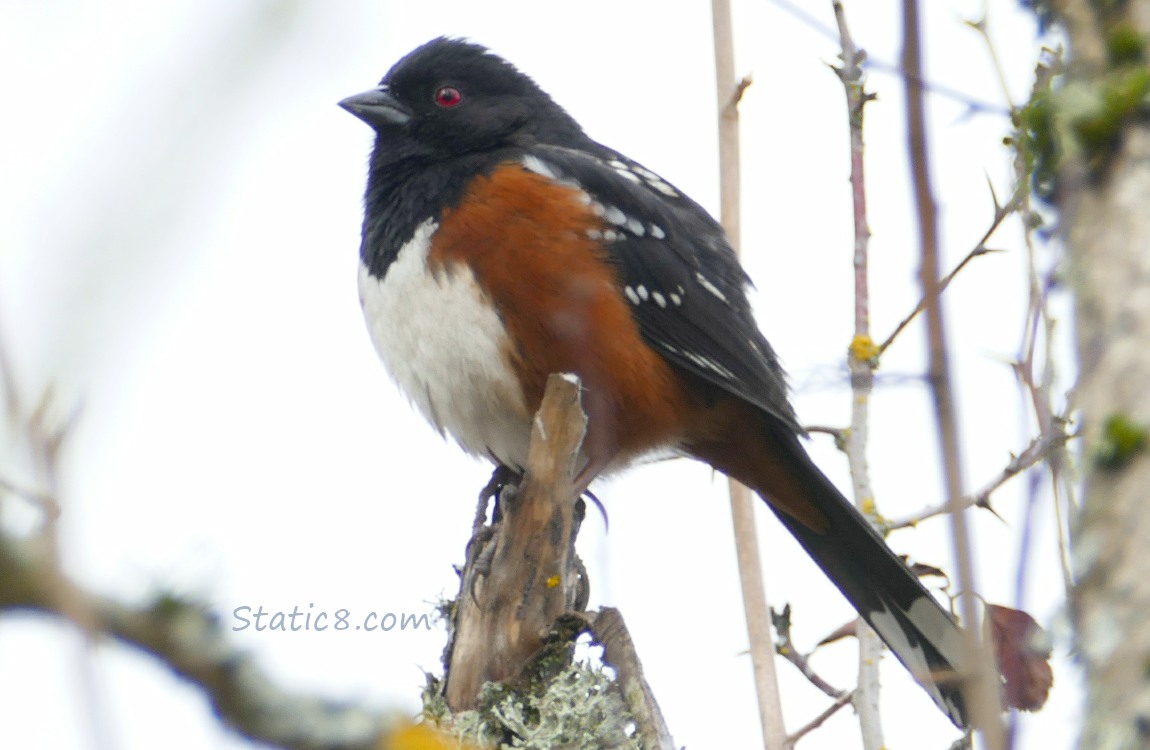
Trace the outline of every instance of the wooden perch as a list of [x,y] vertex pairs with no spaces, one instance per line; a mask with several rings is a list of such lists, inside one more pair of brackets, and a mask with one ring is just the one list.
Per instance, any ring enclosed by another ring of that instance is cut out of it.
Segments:
[[533,426],[527,470],[519,488],[505,487],[499,496],[501,520],[486,541],[483,552],[472,554],[460,577],[463,583],[454,615],[453,638],[445,658],[446,678],[445,698],[452,711],[473,709],[484,682],[501,682],[514,678],[543,646],[557,619],[571,608],[580,582],[573,546],[576,531],[574,475],[587,421],[580,405],[580,383],[574,375],[551,375]]
[[[587,420],[580,405],[580,382],[572,375],[552,375],[534,422],[526,473],[518,487],[503,486],[492,526],[478,524],[461,577],[461,591],[451,616],[452,636],[445,653],[445,684],[443,699],[453,713],[477,708],[488,724],[484,736],[491,737],[504,724],[492,704],[513,694],[515,705],[533,705],[533,698],[570,679],[571,670],[595,673],[596,667],[572,664],[577,636],[588,631],[603,650],[602,662],[613,668],[616,676],[608,692],[617,697],[606,699],[600,689],[565,694],[578,705],[546,700],[548,718],[537,717],[541,726],[577,726],[608,747],[641,747],[645,750],[674,750],[675,745],[642,672],[641,665],[620,613],[612,607],[585,613],[588,581],[573,548],[583,509],[573,485]],[[524,737],[519,727],[512,732],[531,747],[537,739]],[[500,685],[493,691],[484,691],[485,682]],[[493,483],[507,480],[497,472]],[[489,496],[494,489],[490,484],[482,495]]]
[[649,685],[646,681],[634,644],[624,623],[621,613],[615,608],[603,607],[593,619],[592,628],[596,641],[603,647],[603,661],[611,665],[616,673],[616,681],[622,697],[635,722],[637,734],[644,750],[675,750],[676,746]]

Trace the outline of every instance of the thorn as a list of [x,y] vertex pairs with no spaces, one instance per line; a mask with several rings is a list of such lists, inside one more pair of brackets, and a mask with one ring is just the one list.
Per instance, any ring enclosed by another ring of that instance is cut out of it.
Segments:
[[994,516],[1005,525],[1007,523],[1004,517],[1003,517],[991,506],[989,494],[985,496],[980,497],[975,504],[976,507],[989,511]]
[[985,175],[992,198],[995,210],[995,216],[998,217],[1000,213],[1004,210],[1000,203],[992,180],[988,172]]
[[983,17],[977,20],[964,20],[963,23],[968,27],[982,34],[986,34],[986,18],[985,15]]

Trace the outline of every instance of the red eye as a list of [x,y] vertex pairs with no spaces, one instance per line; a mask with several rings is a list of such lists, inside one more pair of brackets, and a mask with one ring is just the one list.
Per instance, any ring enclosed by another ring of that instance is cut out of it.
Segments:
[[457,88],[450,86],[443,86],[435,93],[435,101],[440,107],[449,108],[457,106],[462,100],[462,94]]

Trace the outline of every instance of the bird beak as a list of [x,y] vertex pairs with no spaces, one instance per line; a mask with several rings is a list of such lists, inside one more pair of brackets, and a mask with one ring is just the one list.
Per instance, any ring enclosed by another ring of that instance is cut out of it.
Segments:
[[373,127],[390,126],[401,126],[412,120],[413,112],[393,96],[384,84],[374,89],[348,97],[338,103],[341,107]]

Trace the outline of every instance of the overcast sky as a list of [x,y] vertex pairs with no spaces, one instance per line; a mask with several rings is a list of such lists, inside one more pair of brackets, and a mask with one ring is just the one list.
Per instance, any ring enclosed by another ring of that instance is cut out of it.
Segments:
[[[363,324],[355,287],[363,182],[371,132],[334,103],[372,86],[399,56],[435,35],[463,35],[491,47],[533,76],[599,140],[639,160],[715,211],[717,204],[714,87],[708,2],[256,2],[117,2],[0,3],[0,166],[0,336],[30,401],[51,384],[59,413],[80,412],[63,461],[62,528],[68,570],[91,589],[137,602],[166,589],[205,600],[231,626],[235,609],[421,613],[454,588],[478,492],[491,468],[466,458],[414,415],[380,366]],[[844,359],[853,324],[846,119],[832,38],[768,0],[735,1],[738,71],[755,75],[743,101],[744,244],[762,326],[790,372],[803,423],[844,426],[850,417]],[[596,489],[610,516],[610,532],[591,514],[579,542],[591,572],[592,603],[621,608],[676,741],[688,747],[754,747],[759,742],[725,488],[706,466],[675,460],[641,468]],[[94,748],[92,714],[100,715],[111,748],[246,747],[213,721],[202,697],[145,656],[111,645],[95,654],[96,696],[80,687],[81,646],[68,629],[33,616],[0,619],[0,747]],[[1003,196],[1010,186],[1005,99],[982,40],[962,23],[980,12],[979,0],[924,2],[928,78],[992,106],[984,113],[937,94],[929,97],[934,166],[947,268],[972,249],[992,219],[988,179]],[[1025,249],[1015,222],[991,243],[1008,251],[976,260],[947,293],[969,489],[983,485],[1028,443],[1033,424],[1010,369],[1023,333]],[[416,712],[423,669],[437,670],[444,632],[258,633],[251,628],[233,634],[284,686]],[[901,81],[873,70],[867,124],[874,332],[881,339],[918,302],[915,227],[907,186]],[[874,402],[870,461],[880,512],[899,517],[941,499],[938,461],[924,372],[923,329],[910,327],[883,360]],[[1052,510],[1047,499],[1036,508],[1025,606],[1058,635],[1055,690],[1047,710],[1025,721],[1019,748],[1071,748],[1078,714],[1078,676],[1068,663]],[[850,608],[765,511],[760,516],[769,599],[794,606],[795,636],[805,648],[852,616]],[[995,495],[1005,522],[976,514],[980,589],[988,600],[1014,605],[1025,479]],[[890,747],[947,747],[955,732],[891,657],[884,661],[884,715]],[[1032,22],[1014,0],[990,1],[990,25],[1013,101],[1026,99],[1038,47]],[[898,2],[847,2],[854,37],[876,63],[898,62]],[[895,550],[952,570],[947,523],[935,520],[890,538]],[[825,708],[827,698],[780,663],[788,727],[796,728]],[[818,653],[813,664],[840,688],[852,684],[855,646],[845,642]],[[857,747],[857,724],[844,710],[801,746]],[[32,481],[12,430],[0,437],[0,476]],[[824,435],[810,444],[819,464],[846,489],[846,463]],[[19,533],[36,519],[19,501],[0,497],[0,523]],[[828,3],[804,3],[819,25],[834,27]],[[1057,298],[1064,333],[1073,323]]]

